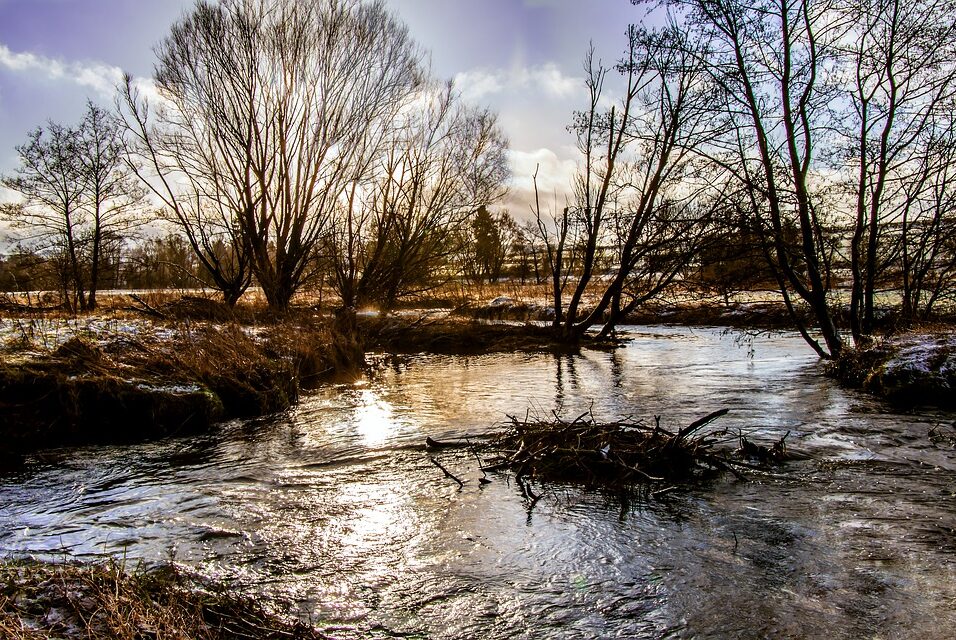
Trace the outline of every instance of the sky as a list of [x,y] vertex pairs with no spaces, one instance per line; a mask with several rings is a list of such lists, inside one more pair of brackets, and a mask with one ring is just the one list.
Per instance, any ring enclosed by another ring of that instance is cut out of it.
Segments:
[[[544,192],[563,192],[573,170],[575,158],[574,138],[565,130],[573,111],[587,105],[582,59],[592,41],[598,57],[610,64],[619,58],[625,47],[627,25],[644,20],[646,9],[633,6],[629,0],[385,0],[388,7],[408,26],[412,35],[430,55],[433,70],[440,78],[452,78],[465,101],[494,109],[511,144],[512,186],[507,205],[519,218],[529,212],[531,176],[540,165],[538,182]],[[111,107],[116,83],[125,71],[143,79],[152,76],[155,46],[192,4],[194,0],[0,0],[0,173],[10,173],[17,165],[15,146],[24,142],[29,131],[50,120],[73,125],[81,119],[87,99]],[[0,193],[0,200],[9,199],[10,193]]]

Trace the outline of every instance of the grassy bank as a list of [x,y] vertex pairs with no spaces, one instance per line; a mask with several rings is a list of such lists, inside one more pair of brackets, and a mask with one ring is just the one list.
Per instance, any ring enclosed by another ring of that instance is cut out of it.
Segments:
[[151,571],[126,572],[115,561],[98,564],[56,564],[28,561],[0,561],[0,637],[11,640],[37,640],[51,638],[94,640],[144,640],[148,638],[206,640],[245,638],[313,640],[325,637],[316,630],[300,623],[286,620],[265,610],[253,599],[184,575],[171,566]]
[[82,319],[28,319],[30,324],[5,343],[0,364],[0,435],[6,451],[21,452],[43,447],[75,444],[140,441],[167,435],[199,431],[225,418],[265,415],[283,410],[296,402],[300,389],[337,376],[352,375],[363,366],[364,353],[355,335],[342,334],[331,320],[300,314],[249,325],[234,318],[209,320],[182,315],[147,320],[116,314]]

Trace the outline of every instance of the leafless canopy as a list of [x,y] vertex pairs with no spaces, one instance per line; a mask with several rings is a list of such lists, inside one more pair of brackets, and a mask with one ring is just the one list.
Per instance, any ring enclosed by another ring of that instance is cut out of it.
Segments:
[[336,211],[348,198],[351,187],[371,170],[386,134],[403,105],[422,83],[421,55],[405,29],[390,14],[381,0],[366,2],[351,0],[309,3],[294,0],[199,0],[190,14],[176,24],[159,48],[155,79],[158,96],[150,101],[128,84],[125,108],[141,154],[156,177],[151,179],[173,219],[180,224],[213,271],[225,271],[210,249],[221,238],[231,249],[225,279],[248,283],[247,264],[271,305],[282,309],[315,268],[318,248]]
[[26,238],[37,250],[52,260],[66,304],[73,310],[90,310],[95,308],[103,263],[129,235],[130,230],[142,222],[143,190],[133,179],[123,158],[120,126],[113,115],[89,101],[84,119],[74,128],[51,122],[30,132],[27,142],[17,147],[20,163],[15,175],[2,177],[3,185],[21,194],[23,200],[15,205],[7,205],[0,209],[0,214],[26,233]]

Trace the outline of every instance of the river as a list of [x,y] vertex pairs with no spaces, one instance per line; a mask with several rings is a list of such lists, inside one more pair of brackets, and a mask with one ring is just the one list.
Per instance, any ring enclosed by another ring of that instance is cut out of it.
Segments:
[[[294,410],[268,419],[229,422],[207,434],[132,446],[54,450],[30,459],[24,471],[0,478],[0,554],[61,558],[111,556],[150,563],[174,560],[327,629],[333,637],[528,638],[951,638],[956,628],[956,449],[951,442],[933,443],[928,433],[939,424],[952,431],[953,413],[898,413],[865,394],[841,389],[823,375],[811,350],[794,334],[763,335],[742,342],[716,328],[626,327],[627,345],[616,351],[586,351],[578,356],[535,354],[377,358],[366,380],[311,391]],[[442,475],[421,448],[426,435],[438,439],[491,432],[509,413],[576,416],[589,408],[598,419],[630,416],[676,428],[721,407],[731,411],[714,426],[740,429],[757,441],[770,443],[789,431],[788,444],[797,458],[770,475],[753,474],[746,482],[727,475],[653,499],[622,501],[616,496],[552,486],[532,509],[507,474],[490,474],[491,484],[480,484],[476,460],[466,451],[441,451],[442,464],[467,481],[462,489]]]

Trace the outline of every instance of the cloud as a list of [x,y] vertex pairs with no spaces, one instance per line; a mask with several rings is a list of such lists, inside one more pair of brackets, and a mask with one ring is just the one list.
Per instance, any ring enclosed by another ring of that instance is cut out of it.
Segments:
[[7,46],[0,44],[0,67],[16,72],[39,74],[49,80],[71,82],[91,89],[101,96],[109,98],[114,95],[117,84],[122,81],[123,73],[120,68],[97,62],[66,62],[27,52],[13,53]]
[[482,101],[497,95],[507,93],[524,93],[535,94],[552,99],[568,99],[584,92],[583,80],[577,77],[565,75],[555,63],[548,63],[532,67],[522,66],[496,70],[474,69],[458,73],[455,77],[455,85],[467,101]]
[[567,199],[571,196],[573,180],[577,169],[574,148],[553,150],[549,148],[540,148],[532,151],[509,150],[508,157],[512,172],[512,178],[506,206],[518,219],[530,219],[532,215],[530,207],[534,202],[534,175],[537,170],[537,185],[540,202],[543,210],[564,208]]

